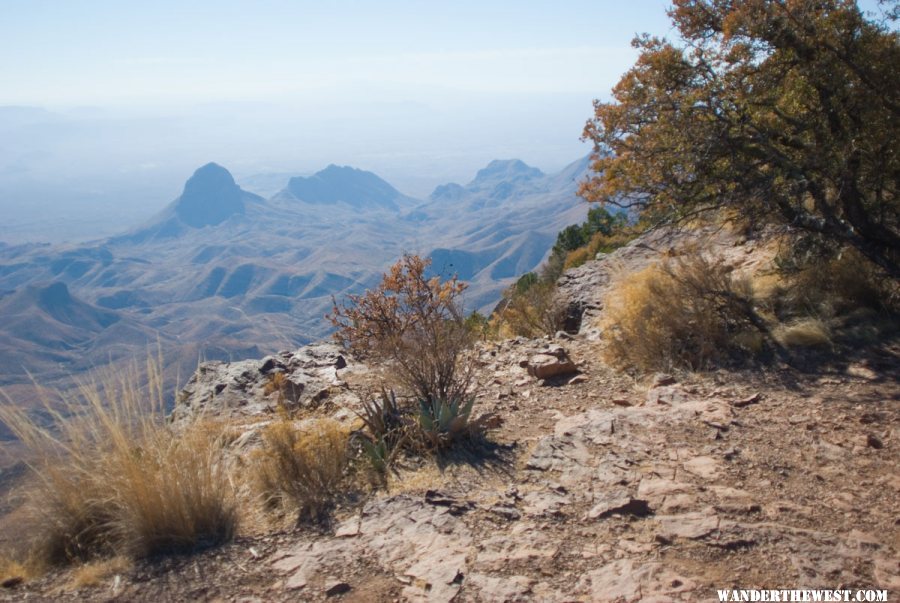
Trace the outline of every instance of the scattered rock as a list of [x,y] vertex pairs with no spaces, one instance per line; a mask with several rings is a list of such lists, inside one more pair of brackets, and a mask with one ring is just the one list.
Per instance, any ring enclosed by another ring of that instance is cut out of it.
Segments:
[[668,374],[662,373],[656,373],[653,378],[651,387],[655,388],[656,387],[668,386],[677,383],[677,380],[672,376]]
[[634,498],[626,495],[612,495],[597,503],[587,514],[587,519],[600,519],[615,515],[631,515],[637,517],[646,517],[652,513],[647,501],[643,499]]
[[326,584],[325,596],[332,597],[350,592],[352,589],[351,585],[345,582],[339,581],[332,581]]
[[719,523],[719,518],[712,509],[704,511],[667,516],[655,516],[660,525],[660,532],[666,538],[671,540],[677,537],[692,539],[702,538],[718,529]]
[[[338,345],[323,342],[306,346],[292,352],[286,351],[257,360],[230,362],[215,361],[202,363],[183,389],[178,393],[171,417],[176,424],[200,413],[214,413],[217,417],[266,415],[273,409],[275,397],[270,395],[273,375],[281,373],[283,400],[295,406],[315,406],[332,395],[331,388],[343,385],[337,377],[337,368],[351,368]],[[345,401],[350,404],[358,400],[352,394],[345,394]]]
[[586,578],[591,596],[591,600],[598,601],[633,602],[643,600],[671,600],[671,595],[688,592],[696,588],[695,582],[665,567],[662,563],[656,562],[645,563],[632,559],[622,559],[609,563],[601,568],[587,573]]
[[742,399],[731,402],[733,406],[740,408],[754,404],[758,403],[762,398],[761,393],[755,393]]
[[861,364],[851,364],[846,370],[846,374],[857,378],[869,381],[874,381],[878,379],[878,374],[872,369]]
[[527,369],[530,374],[539,379],[546,379],[571,374],[577,371],[575,363],[565,354],[561,356],[548,353],[541,353],[531,356],[527,362]]
[[680,386],[674,385],[655,387],[649,390],[647,396],[647,402],[651,405],[666,405],[670,406],[689,401],[688,395],[684,392]]
[[534,581],[528,577],[519,575],[507,576],[493,576],[481,573],[473,573],[466,578],[466,585],[479,592],[483,601],[523,601],[529,598]]
[[720,470],[720,461],[710,456],[697,456],[683,463],[683,468],[690,473],[707,480],[715,479],[718,475]]
[[866,445],[874,449],[879,450],[884,449],[884,445],[881,439],[871,433],[866,435]]

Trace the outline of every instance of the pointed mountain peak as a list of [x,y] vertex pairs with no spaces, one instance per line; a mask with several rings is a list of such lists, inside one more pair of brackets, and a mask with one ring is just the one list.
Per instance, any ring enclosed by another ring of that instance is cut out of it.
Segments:
[[244,214],[243,192],[237,184],[229,171],[216,163],[209,163],[196,170],[186,183],[182,194],[175,204],[175,212],[182,222],[194,228],[218,224],[235,214]]

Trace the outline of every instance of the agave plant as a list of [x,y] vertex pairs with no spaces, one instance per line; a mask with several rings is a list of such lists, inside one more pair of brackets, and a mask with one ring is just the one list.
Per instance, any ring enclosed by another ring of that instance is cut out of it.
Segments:
[[393,389],[389,393],[382,388],[380,398],[362,400],[363,411],[357,414],[364,423],[370,434],[376,441],[383,440],[390,445],[395,444],[402,435],[408,422],[405,416],[409,414],[398,402]]
[[458,399],[445,400],[436,398],[419,400],[418,426],[420,435],[426,448],[433,450],[439,450],[451,445],[462,437],[468,437],[481,434],[488,426],[490,419],[488,415],[483,415],[474,420],[471,417],[475,399],[471,398],[465,401]]
[[366,427],[368,434],[360,443],[364,454],[376,471],[383,473],[391,464],[399,451],[407,440],[411,421],[409,417],[410,412],[399,403],[393,390],[388,392],[382,389],[379,398],[365,399],[362,404],[363,410],[357,414]]
[[366,439],[361,440],[361,446],[365,457],[369,462],[373,469],[378,473],[385,473],[390,464],[392,455],[389,446],[382,437],[377,440],[373,441]]

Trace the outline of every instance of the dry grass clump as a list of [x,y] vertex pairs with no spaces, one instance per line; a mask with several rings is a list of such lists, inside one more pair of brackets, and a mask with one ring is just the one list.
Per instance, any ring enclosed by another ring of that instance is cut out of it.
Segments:
[[806,318],[794,321],[788,324],[781,325],[775,329],[773,335],[780,344],[788,348],[805,347],[818,347],[831,345],[832,341],[829,328],[821,319]]
[[13,586],[30,578],[34,574],[34,569],[27,564],[1,554],[0,557],[0,584],[6,584]]
[[70,586],[73,589],[96,587],[101,585],[114,575],[120,574],[130,569],[132,565],[131,561],[127,558],[123,557],[113,557],[113,558],[90,562],[84,564],[75,568],[71,575]]
[[568,309],[557,296],[555,283],[542,281],[528,282],[526,287],[518,285],[508,291],[502,306],[494,319],[498,333],[505,337],[538,337],[555,333],[564,327]]
[[189,551],[226,541],[233,536],[238,521],[234,493],[224,467],[222,431],[198,421],[177,432],[165,422],[159,365],[150,361],[147,372],[150,387],[140,390],[138,371],[134,368],[82,386],[78,396],[67,397],[63,409],[45,408],[54,421],[52,425],[43,425],[10,402],[0,407],[0,418],[28,448],[34,484],[26,507],[34,520],[31,531],[36,537],[34,555],[46,564],[122,555],[138,557]]
[[794,317],[812,315],[829,318],[849,313],[863,308],[883,312],[895,312],[900,310],[900,288],[892,279],[884,278],[876,267],[855,250],[847,249],[832,253],[819,251],[803,254],[800,250],[792,248],[783,252],[776,260],[782,271],[782,284],[772,295],[773,310],[784,320]]
[[728,268],[700,251],[664,260],[622,280],[605,302],[604,334],[607,343],[605,354],[611,363],[644,371],[677,369],[702,370],[726,361],[741,352],[741,342],[752,339],[745,333],[764,330],[765,326],[753,310],[752,292],[748,280],[734,278]]
[[349,462],[348,447],[349,434],[340,424],[331,420],[318,420],[299,427],[292,422],[284,418],[266,427],[262,435],[263,445],[255,456],[259,487],[267,506],[288,511],[295,511],[300,520],[318,520],[345,489]]
[[566,256],[563,266],[563,270],[566,270],[580,266],[589,260],[595,258],[596,252],[592,252],[589,246],[584,246],[569,252]]

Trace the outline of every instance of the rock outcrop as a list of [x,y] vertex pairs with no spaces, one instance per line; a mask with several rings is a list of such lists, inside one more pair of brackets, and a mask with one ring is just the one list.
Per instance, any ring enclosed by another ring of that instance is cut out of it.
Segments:
[[286,351],[257,360],[230,362],[215,361],[201,363],[197,370],[178,395],[174,409],[171,414],[172,421],[180,422],[202,413],[218,417],[253,416],[265,416],[275,411],[280,403],[290,411],[303,407],[310,410],[329,398],[336,405],[351,405],[360,399],[347,390],[346,384],[339,376],[339,370],[365,370],[363,366],[348,361],[348,356],[336,345],[329,343],[319,343],[303,347],[295,351]]

